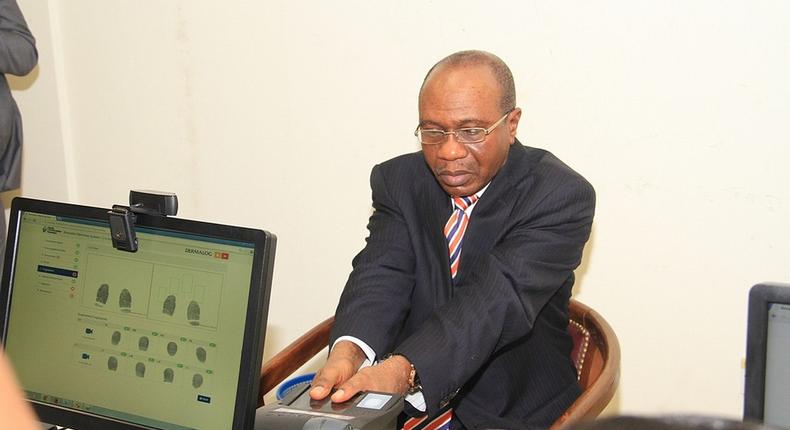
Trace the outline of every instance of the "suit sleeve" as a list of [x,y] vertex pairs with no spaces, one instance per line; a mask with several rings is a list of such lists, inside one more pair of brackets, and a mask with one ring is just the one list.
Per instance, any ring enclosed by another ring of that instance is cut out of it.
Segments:
[[34,39],[15,0],[0,0],[0,73],[5,73],[22,76],[30,72],[36,65],[38,57]]
[[414,275],[415,259],[406,224],[398,207],[391,196],[379,166],[375,166],[371,174],[371,183],[374,211],[369,220],[368,226],[369,234],[365,248],[354,258],[352,271],[340,299],[330,341],[330,346],[339,336],[346,335],[357,337],[368,345],[378,354],[391,350],[408,311],[411,293],[415,282]]
[[572,283],[573,271],[579,264],[583,247],[589,236],[593,217],[595,196],[592,187],[580,177],[575,176],[550,190],[538,203],[525,205],[511,215],[510,227],[490,252],[478,261],[452,299],[434,313],[416,332],[394,349],[412,360],[420,376],[429,413],[434,413],[442,403],[450,400],[470,378],[498,352],[530,333],[538,315],[546,304],[562,286]]

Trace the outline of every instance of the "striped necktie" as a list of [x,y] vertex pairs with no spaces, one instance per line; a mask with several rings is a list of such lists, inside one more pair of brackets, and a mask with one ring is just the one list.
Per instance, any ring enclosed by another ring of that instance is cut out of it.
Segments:
[[[453,197],[453,212],[445,225],[444,232],[448,245],[449,258],[451,275],[454,280],[459,266],[463,237],[469,221],[469,216],[466,211],[477,201],[478,197],[477,195],[462,197]],[[408,419],[401,430],[449,430],[453,415],[452,409],[448,407],[441,410],[440,414],[432,419],[428,419],[427,415]]]
[[408,419],[402,428],[402,430],[449,430],[451,421],[453,416],[453,412],[451,408],[448,407],[444,409],[439,415],[432,419],[428,419],[427,415]]
[[475,195],[463,197],[452,197],[454,210],[446,224],[444,230],[448,245],[450,267],[452,279],[455,278],[459,267],[463,237],[469,221],[469,217],[466,212],[468,208],[474,204],[479,198]]

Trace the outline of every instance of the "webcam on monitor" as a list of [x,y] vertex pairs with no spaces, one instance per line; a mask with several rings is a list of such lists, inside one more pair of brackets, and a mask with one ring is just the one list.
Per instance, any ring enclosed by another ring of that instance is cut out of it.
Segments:
[[140,213],[155,216],[176,216],[178,208],[178,199],[174,193],[145,190],[131,190],[129,196],[129,206],[115,205],[108,211],[112,242],[114,248],[129,252],[136,252],[138,248],[138,243],[134,227],[136,220],[136,214]]

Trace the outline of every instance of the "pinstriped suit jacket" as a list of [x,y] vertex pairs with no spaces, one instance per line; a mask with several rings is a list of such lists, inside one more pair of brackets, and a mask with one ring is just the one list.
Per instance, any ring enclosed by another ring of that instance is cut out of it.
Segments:
[[595,192],[587,181],[547,151],[527,147],[516,141],[511,147],[506,162],[474,209],[464,239],[459,272],[452,284],[443,227],[451,212],[450,200],[434,178],[420,152],[400,156],[374,167],[371,176],[374,212],[369,219],[367,245],[353,260],[353,269],[340,300],[330,343],[342,335],[353,335],[370,345],[380,357],[392,351],[403,354],[414,364],[421,380],[429,414],[449,402],[454,407],[456,420],[468,428],[546,428],[580,395],[573,365],[569,358],[572,342],[566,330],[568,322],[568,302],[584,244],[589,236],[594,213]]

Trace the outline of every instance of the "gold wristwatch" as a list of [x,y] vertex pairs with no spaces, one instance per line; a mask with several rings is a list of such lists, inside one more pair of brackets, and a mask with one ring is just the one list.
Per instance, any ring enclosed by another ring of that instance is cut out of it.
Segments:
[[422,387],[421,385],[419,376],[413,364],[409,358],[402,354],[398,353],[388,354],[385,358],[385,360],[393,356],[400,356],[407,360],[409,364],[410,368],[408,379],[408,383],[409,387],[407,393],[410,395],[422,391]]

